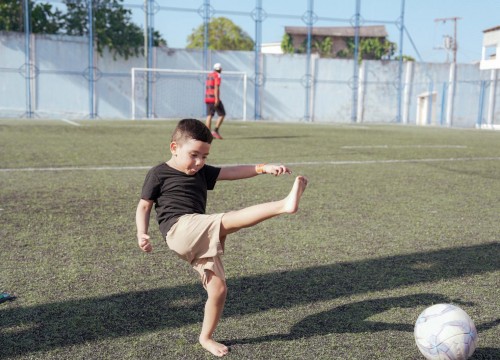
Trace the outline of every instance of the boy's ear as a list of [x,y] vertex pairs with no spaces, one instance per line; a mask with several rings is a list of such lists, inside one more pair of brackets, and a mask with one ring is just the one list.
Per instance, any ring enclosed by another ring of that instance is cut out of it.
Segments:
[[170,143],[170,150],[173,156],[174,155],[175,155],[177,151],[178,147],[178,145],[175,141]]

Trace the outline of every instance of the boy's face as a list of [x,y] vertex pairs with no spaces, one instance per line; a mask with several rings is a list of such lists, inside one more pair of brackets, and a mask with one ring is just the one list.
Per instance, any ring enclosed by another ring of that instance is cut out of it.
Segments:
[[202,141],[191,139],[181,143],[173,142],[170,144],[170,148],[172,155],[173,164],[176,169],[188,175],[193,175],[197,172],[204,166],[210,150],[211,144]]

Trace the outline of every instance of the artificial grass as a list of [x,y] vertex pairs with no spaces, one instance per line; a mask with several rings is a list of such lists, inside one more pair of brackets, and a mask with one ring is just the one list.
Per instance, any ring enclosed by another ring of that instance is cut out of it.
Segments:
[[[500,132],[372,125],[283,124],[260,122],[226,122],[220,131],[226,140],[214,141],[208,163],[223,164],[274,162],[289,164],[295,174],[305,174],[310,181],[297,214],[275,218],[229,237],[224,258],[230,292],[216,338],[231,346],[230,359],[422,359],[413,340],[413,325],[421,310],[435,303],[452,302],[463,308],[473,319],[479,331],[479,346],[472,359],[499,359],[500,211]],[[213,358],[197,344],[205,296],[195,273],[167,249],[152,218],[153,254],[143,254],[136,245],[134,214],[147,168],[168,159],[168,144],[175,121],[82,121],[79,127],[56,121],[24,121],[0,120],[0,224],[2,273],[0,291],[16,292],[18,300],[0,305],[0,357],[22,359],[198,359]],[[294,177],[259,176],[251,179],[219,183],[209,195],[208,212],[226,211],[286,196]]]

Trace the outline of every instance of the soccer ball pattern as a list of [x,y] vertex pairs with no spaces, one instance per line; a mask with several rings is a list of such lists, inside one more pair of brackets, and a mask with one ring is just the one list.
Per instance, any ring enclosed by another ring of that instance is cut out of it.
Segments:
[[470,357],[473,353],[477,345],[478,339],[477,331],[473,322],[466,312],[454,305],[448,304],[438,304],[426,308],[419,316],[416,322],[414,332],[416,343],[421,353],[429,360],[464,360]]

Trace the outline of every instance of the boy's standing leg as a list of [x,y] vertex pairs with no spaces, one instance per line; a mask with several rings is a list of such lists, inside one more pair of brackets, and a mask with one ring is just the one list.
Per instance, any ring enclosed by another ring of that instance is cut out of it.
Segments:
[[210,271],[207,271],[207,282],[206,287],[208,298],[206,303],[202,328],[199,339],[200,344],[207,350],[216,356],[222,357],[228,353],[229,349],[224,345],[213,340],[213,334],[216,328],[222,314],[227,294],[227,287],[225,281],[217,276],[216,274]]

